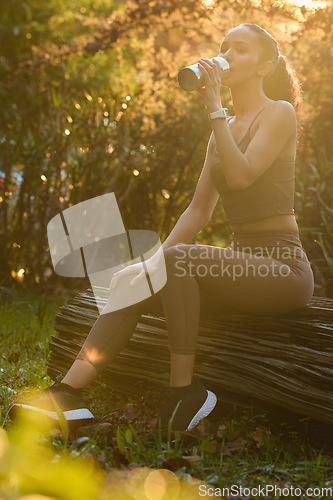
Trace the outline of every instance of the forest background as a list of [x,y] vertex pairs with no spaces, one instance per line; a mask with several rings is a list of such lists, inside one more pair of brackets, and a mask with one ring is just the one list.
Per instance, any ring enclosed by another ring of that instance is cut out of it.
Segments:
[[[0,146],[0,285],[23,290],[39,289],[46,291],[58,286],[68,288],[89,286],[89,282],[57,276],[53,269],[47,239],[47,222],[62,210],[88,199],[114,191],[126,229],[149,229],[157,232],[163,242],[191,200],[203,163],[211,128],[203,102],[198,93],[186,93],[178,85],[177,74],[182,67],[196,62],[200,58],[217,56],[221,40],[231,28],[243,22],[254,22],[268,30],[279,42],[283,53],[289,57],[301,81],[304,98],[303,132],[298,147],[295,207],[302,240],[315,273],[316,293],[333,274],[333,147],[332,139],[333,93],[331,82],[333,2],[309,2],[309,6],[269,0],[183,0],[122,1],[118,0],[10,0],[2,6],[0,29],[0,95],[1,103]],[[230,244],[230,229],[220,200],[211,221],[192,242],[217,245]],[[228,89],[222,88],[223,104],[233,112]]]

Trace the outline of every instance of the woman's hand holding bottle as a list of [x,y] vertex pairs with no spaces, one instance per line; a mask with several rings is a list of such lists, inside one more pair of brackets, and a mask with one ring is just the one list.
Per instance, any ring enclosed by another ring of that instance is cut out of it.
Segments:
[[221,79],[223,74],[223,70],[219,64],[215,60],[211,61],[207,59],[201,58],[198,63],[200,70],[203,73],[204,77],[205,84],[204,88],[198,89],[199,93],[203,96],[204,101],[209,113],[216,111],[222,107],[220,95],[221,85]]

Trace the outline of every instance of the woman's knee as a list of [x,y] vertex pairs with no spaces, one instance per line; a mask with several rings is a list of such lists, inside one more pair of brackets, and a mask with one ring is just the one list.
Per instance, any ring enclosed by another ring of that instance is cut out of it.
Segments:
[[185,258],[187,254],[186,247],[188,245],[182,244],[178,244],[173,246],[172,246],[164,250],[164,256],[166,263],[169,262],[174,262],[175,259]]
[[168,278],[171,274],[174,276],[180,276],[184,275],[187,271],[186,262],[187,251],[185,249],[186,245],[177,245],[168,248],[164,251],[164,255],[166,270],[167,268]]

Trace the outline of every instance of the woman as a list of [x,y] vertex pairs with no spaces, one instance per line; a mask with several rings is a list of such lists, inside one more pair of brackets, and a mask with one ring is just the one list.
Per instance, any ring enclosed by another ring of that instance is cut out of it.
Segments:
[[[199,63],[205,78],[205,87],[200,90],[211,119],[212,131],[209,141],[204,165],[191,202],[162,246],[167,270],[167,282],[160,292],[138,304],[99,316],[76,360],[60,384],[55,384],[30,403],[16,403],[12,409],[39,410],[57,419],[50,393],[54,397],[67,419],[79,422],[94,418],[82,400],[81,390],[95,379],[100,371],[120,352],[132,334],[141,314],[145,312],[155,312],[166,316],[169,337],[171,366],[170,383],[166,400],[160,412],[162,429],[166,428],[171,417],[173,430],[189,430],[212,411],[216,403],[216,395],[205,389],[193,374],[200,311],[225,308],[251,314],[282,314],[305,306],[313,294],[313,273],[301,243],[293,209],[295,155],[297,140],[297,123],[295,109],[300,98],[296,80],[272,36],[257,25],[243,24],[229,31],[221,46],[220,53],[230,64],[230,72],[225,76],[217,63],[202,58]],[[220,194],[233,234],[233,247],[227,248],[188,244],[210,220]],[[220,101],[220,83],[231,90],[235,115],[229,119]],[[114,275],[110,287],[112,295],[120,276],[134,270],[131,266]],[[156,263],[153,256],[147,263],[150,273],[156,269]],[[133,284],[144,276],[140,274],[133,280]]]

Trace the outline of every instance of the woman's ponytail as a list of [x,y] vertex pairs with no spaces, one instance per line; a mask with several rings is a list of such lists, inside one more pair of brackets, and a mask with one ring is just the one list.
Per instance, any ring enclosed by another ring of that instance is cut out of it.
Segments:
[[241,25],[248,27],[260,37],[259,44],[261,51],[261,59],[264,61],[272,61],[273,67],[270,73],[263,79],[263,89],[268,98],[275,100],[284,100],[290,102],[293,106],[296,112],[298,124],[298,137],[302,130],[302,105],[303,101],[300,83],[295,71],[286,57],[280,53],[277,41],[265,30],[256,24],[250,24],[246,23]]
[[302,102],[303,102],[301,90],[301,86],[295,71],[288,60],[284,55],[279,55],[275,65],[272,71],[263,81],[263,89],[268,98],[275,100],[284,100],[290,102],[294,107],[297,115],[302,115]]

